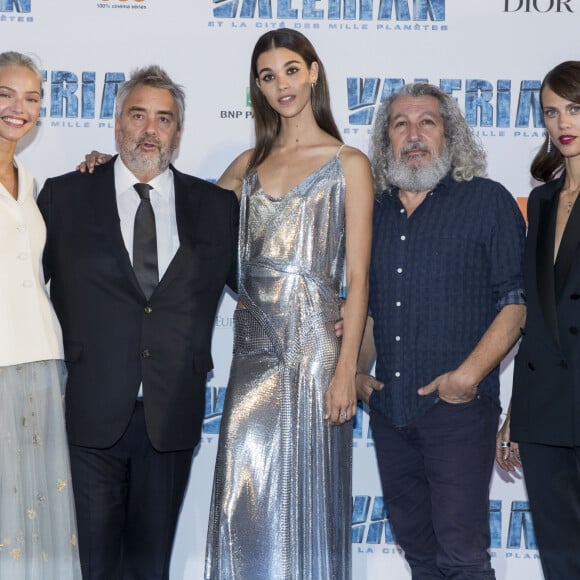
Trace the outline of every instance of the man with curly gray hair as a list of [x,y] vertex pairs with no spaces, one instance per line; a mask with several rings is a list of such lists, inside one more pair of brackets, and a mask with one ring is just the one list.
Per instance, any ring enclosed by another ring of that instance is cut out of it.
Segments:
[[[404,549],[414,580],[495,578],[488,551],[490,541],[488,499],[500,407],[498,365],[518,339],[526,315],[521,266],[525,229],[523,218],[512,196],[502,185],[484,177],[485,153],[474,137],[456,102],[439,88],[422,82],[404,86],[380,105],[374,125],[370,153],[376,187],[370,291],[370,314],[359,363],[358,392],[368,404],[385,502],[398,544]],[[376,355],[376,379],[367,373]]]

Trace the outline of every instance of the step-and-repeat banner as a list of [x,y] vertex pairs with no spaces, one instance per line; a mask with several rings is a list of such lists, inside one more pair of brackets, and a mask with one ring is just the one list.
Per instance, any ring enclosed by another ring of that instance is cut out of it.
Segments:
[[[365,151],[376,106],[402,84],[422,79],[438,85],[458,100],[471,126],[488,151],[489,176],[505,184],[523,208],[532,185],[528,165],[544,137],[538,90],[544,74],[560,61],[579,58],[577,47],[580,18],[580,0],[281,0],[0,0],[0,50],[17,50],[38,56],[45,76],[42,120],[19,154],[42,184],[46,177],[71,171],[90,149],[114,152],[113,117],[116,88],[135,67],[158,62],[186,89],[188,99],[184,133],[176,165],[181,170],[213,181],[239,152],[252,145],[252,114],[248,100],[248,75],[251,50],[258,36],[271,28],[293,27],[310,36],[328,70],[334,112],[345,141]],[[226,294],[215,322],[213,349],[216,367],[207,385],[206,414],[202,442],[195,456],[191,480],[182,512],[172,563],[172,580],[197,580],[202,577],[206,528],[218,433],[231,355],[233,298]],[[354,423],[354,458],[352,535],[354,579],[406,580],[411,577],[394,537],[382,498],[367,415],[361,407]],[[498,579],[534,580],[542,577],[523,479],[495,472],[490,491],[491,552]],[[502,400],[509,401],[513,357],[508,357],[502,371]]]

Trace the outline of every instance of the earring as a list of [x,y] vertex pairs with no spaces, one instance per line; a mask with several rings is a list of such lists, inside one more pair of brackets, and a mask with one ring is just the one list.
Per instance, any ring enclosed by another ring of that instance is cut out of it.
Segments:
[[315,92],[316,83],[314,82],[312,82],[311,85],[311,91],[313,95]]
[[550,153],[552,150],[552,142],[550,136],[548,135],[547,147],[546,149],[547,153]]

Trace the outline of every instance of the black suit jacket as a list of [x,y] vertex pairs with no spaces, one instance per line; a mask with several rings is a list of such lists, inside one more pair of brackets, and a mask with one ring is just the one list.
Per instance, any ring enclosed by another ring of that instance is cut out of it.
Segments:
[[76,172],[47,180],[37,201],[48,227],[44,259],[45,273],[50,282],[51,298],[62,326],[68,374],[66,397],[66,420],[69,442],[76,445],[100,448],[109,447],[121,437],[130,420],[141,380],[143,384],[145,414],[148,433],[154,447],[161,452],[192,448],[199,442],[203,417],[206,375],[213,367],[210,349],[216,311],[225,283],[235,287],[235,273],[239,211],[236,195],[197,178],[183,174],[173,168],[177,225],[180,247],[149,301],[145,298],[136,279],[122,238],[115,194],[113,159],[90,175]]
[[519,441],[568,446],[580,444],[580,204],[575,204],[571,214],[554,264],[555,221],[559,196],[564,180],[564,176],[532,190],[528,202],[528,218],[529,226],[524,257],[524,274],[527,299],[527,320],[519,350],[515,360],[511,418],[511,439]]

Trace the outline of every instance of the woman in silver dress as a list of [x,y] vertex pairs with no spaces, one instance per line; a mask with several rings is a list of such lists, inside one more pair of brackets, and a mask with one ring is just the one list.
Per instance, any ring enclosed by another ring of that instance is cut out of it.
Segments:
[[46,232],[44,223],[35,202],[36,185],[32,176],[15,156],[17,144],[36,124],[41,107],[42,75],[30,57],[14,52],[0,53],[0,272],[0,462],[0,579],[7,580],[80,580],[81,575],[76,538],[75,519],[62,400],[65,374],[61,331],[43,282],[41,261]]
[[[241,201],[239,303],[235,312],[234,353],[221,426],[208,535],[205,578],[215,580],[338,580],[351,578],[351,499],[352,419],[356,411],[355,376],[357,359],[366,316],[373,199],[372,178],[367,158],[358,150],[344,146],[330,110],[328,89],[324,68],[309,40],[296,30],[280,29],[265,33],[256,43],[251,60],[250,89],[255,122],[256,146],[237,157],[217,183],[238,193]],[[343,340],[336,338],[333,325],[339,316],[341,283],[346,272]]]

